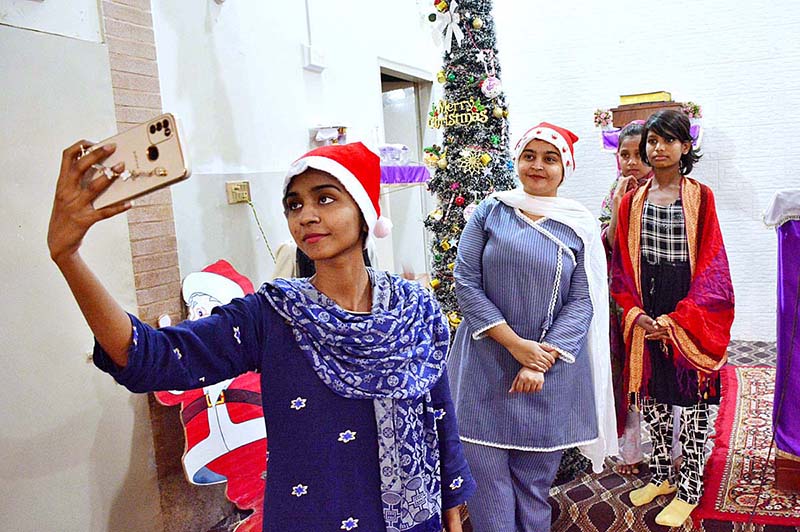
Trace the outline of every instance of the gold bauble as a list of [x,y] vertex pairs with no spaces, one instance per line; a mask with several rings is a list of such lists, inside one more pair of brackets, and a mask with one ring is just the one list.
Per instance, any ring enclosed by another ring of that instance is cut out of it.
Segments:
[[442,157],[437,161],[437,167],[443,170],[446,169],[448,164],[446,158]]
[[439,279],[432,279],[429,284],[430,284],[431,288],[436,289],[440,286],[441,282]]
[[503,116],[504,110],[500,107],[494,107],[493,110],[493,116],[498,119],[503,118]]
[[454,311],[452,311],[447,314],[448,321],[453,328],[457,327],[462,322],[462,318]]
[[481,18],[477,17],[475,17],[472,21],[472,26],[475,30],[479,30],[483,27],[484,23]]

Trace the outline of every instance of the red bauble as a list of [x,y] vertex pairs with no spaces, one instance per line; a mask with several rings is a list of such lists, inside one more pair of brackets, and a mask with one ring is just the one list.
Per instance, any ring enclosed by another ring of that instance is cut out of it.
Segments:
[[463,206],[465,202],[465,198],[462,196],[457,196],[455,199],[455,204],[458,206]]

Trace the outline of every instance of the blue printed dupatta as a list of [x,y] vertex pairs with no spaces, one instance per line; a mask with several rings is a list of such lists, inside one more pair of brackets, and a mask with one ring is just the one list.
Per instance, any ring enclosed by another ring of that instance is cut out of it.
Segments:
[[430,391],[442,375],[449,341],[449,329],[435,299],[420,286],[384,272],[368,269],[373,288],[373,308],[369,314],[347,312],[318,290],[306,279],[277,279],[262,286],[260,290],[277,312],[290,323],[296,341],[318,376],[331,391],[345,398],[373,399],[377,426],[382,503],[387,531],[407,531],[441,513],[439,446],[433,409],[430,403]]

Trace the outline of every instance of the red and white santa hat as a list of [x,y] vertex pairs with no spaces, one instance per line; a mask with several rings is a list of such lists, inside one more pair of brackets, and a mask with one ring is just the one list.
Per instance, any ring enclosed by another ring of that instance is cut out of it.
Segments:
[[574,150],[574,143],[579,140],[578,136],[568,130],[546,122],[543,122],[525,132],[515,146],[515,162],[518,163],[520,157],[527,144],[533,140],[541,140],[549,143],[556,147],[561,154],[562,162],[564,170],[564,180],[573,174],[575,169]]
[[198,293],[206,294],[218,300],[222,304],[226,304],[235,298],[240,298],[247,294],[252,294],[254,290],[252,283],[248,278],[242,275],[226,260],[222,259],[204,268],[201,272],[193,272],[184,279],[182,286],[182,293],[184,301],[188,302],[193,294]]
[[329,173],[339,181],[353,198],[363,215],[369,229],[369,235],[379,238],[385,237],[391,232],[392,224],[389,219],[381,216],[379,203],[380,187],[380,158],[360,142],[347,144],[323,146],[310,151],[292,163],[285,178],[283,189],[284,195],[292,178],[311,168]]

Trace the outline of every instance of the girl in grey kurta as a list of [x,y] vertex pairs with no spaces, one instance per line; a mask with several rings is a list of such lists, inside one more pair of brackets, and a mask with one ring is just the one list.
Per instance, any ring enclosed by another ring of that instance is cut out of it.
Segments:
[[[604,433],[613,436],[613,405],[609,411],[610,429],[598,421],[610,395],[610,367],[608,361],[606,267],[597,225],[590,213],[577,202],[556,197],[559,185],[574,169],[572,143],[578,139],[571,132],[544,122],[528,131],[516,147],[516,163],[522,189],[495,194],[477,207],[460,238],[455,269],[456,293],[464,321],[457,331],[449,360],[452,392],[465,454],[479,488],[468,505],[475,532],[545,532],[550,530],[550,506],[546,500],[564,449],[579,446],[590,447],[595,469],[601,467],[603,457],[616,451],[605,445]],[[605,353],[597,357],[596,345],[605,345]]]
[[[585,349],[585,340],[593,313],[584,266],[584,246],[574,231],[564,224],[545,218],[534,222],[517,210],[491,197],[478,206],[462,234],[455,271],[458,301],[465,323],[457,330],[449,363],[462,441],[516,450],[549,452],[576,446],[598,438],[589,362]],[[521,365],[501,344],[485,336],[485,330],[505,322],[520,336],[557,347],[561,356],[546,374],[542,392],[510,395],[508,391]]]

